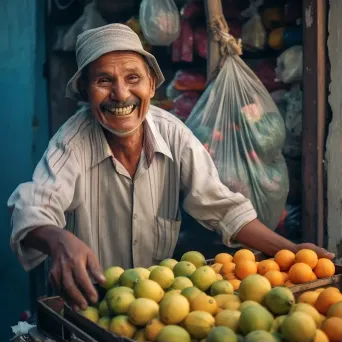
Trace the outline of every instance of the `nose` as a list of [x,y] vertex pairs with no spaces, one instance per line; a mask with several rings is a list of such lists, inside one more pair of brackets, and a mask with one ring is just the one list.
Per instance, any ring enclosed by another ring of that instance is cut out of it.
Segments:
[[125,101],[128,97],[129,99],[130,93],[129,88],[126,83],[122,80],[119,79],[114,82],[113,83],[110,95],[111,99],[111,100],[120,101]]

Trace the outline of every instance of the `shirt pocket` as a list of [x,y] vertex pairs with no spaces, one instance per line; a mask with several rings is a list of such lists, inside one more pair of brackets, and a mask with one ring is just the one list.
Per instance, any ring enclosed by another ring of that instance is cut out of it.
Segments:
[[160,261],[164,259],[169,258],[172,256],[177,243],[178,238],[181,224],[181,220],[173,220],[167,219],[157,216],[155,220],[154,235],[154,245],[153,260]]

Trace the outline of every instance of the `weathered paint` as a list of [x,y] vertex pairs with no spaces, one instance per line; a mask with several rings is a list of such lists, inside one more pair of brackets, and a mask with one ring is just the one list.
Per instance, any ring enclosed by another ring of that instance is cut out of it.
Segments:
[[338,257],[342,262],[342,247],[341,243],[342,239],[342,171],[342,98],[341,94],[342,84],[342,61],[341,57],[342,53],[342,1],[330,1],[330,8],[328,29],[329,31],[328,46],[328,50],[331,67],[331,79],[329,101],[332,111],[332,121],[329,127],[329,133],[327,141],[326,163],[327,167],[328,193],[328,216],[327,220],[328,230],[328,248],[335,253],[338,252]]
[[306,28],[312,27],[311,26],[313,23],[312,6],[313,5],[309,5],[305,10],[305,22]]
[[[42,55],[45,43],[41,41],[37,50],[37,18],[41,21],[43,17],[43,6],[37,11],[35,0],[1,0],[0,23],[0,123],[1,131],[0,138],[1,150],[0,159],[2,163],[0,174],[0,215],[1,229],[0,268],[1,318],[0,341],[8,341],[12,337],[11,326],[17,324],[22,311],[29,309],[29,286],[28,275],[22,269],[11,250],[9,245],[10,229],[10,217],[6,204],[8,197],[18,184],[31,178],[33,166],[36,161],[36,154],[41,154],[46,143],[48,131],[47,127],[46,92],[42,75]],[[35,113],[39,124],[34,134],[32,124]],[[44,6],[44,1],[38,0],[39,5]],[[35,148],[35,154],[33,154],[33,144]]]

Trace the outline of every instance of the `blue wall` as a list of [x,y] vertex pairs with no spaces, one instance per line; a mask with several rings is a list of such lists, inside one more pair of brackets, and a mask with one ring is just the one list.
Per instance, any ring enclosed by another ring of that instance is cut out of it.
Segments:
[[[31,178],[33,168],[47,144],[48,135],[46,87],[43,77],[43,65],[45,57],[44,30],[44,0],[2,0],[0,14],[0,147],[0,160],[2,161],[0,169],[0,220],[1,224],[0,247],[0,276],[1,310],[0,341],[6,341],[12,335],[10,327],[18,322],[20,313],[24,310],[29,309],[29,284],[28,275],[22,269],[9,246],[9,239],[11,230],[9,222],[10,218],[6,204],[8,197],[18,184]],[[37,122],[37,127],[33,129],[33,121]]]

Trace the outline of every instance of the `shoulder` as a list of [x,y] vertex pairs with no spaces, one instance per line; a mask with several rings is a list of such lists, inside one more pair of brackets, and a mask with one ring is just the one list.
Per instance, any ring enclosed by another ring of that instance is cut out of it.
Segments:
[[160,108],[151,105],[149,111],[150,116],[152,119],[158,130],[162,133],[166,131],[170,134],[171,132],[176,133],[187,135],[192,135],[192,133],[190,129],[180,120],[172,114]]
[[53,137],[50,142],[57,145],[73,149],[77,147],[83,141],[85,136],[89,135],[94,128],[95,121],[90,111],[88,105],[80,108],[77,112],[64,123]]

